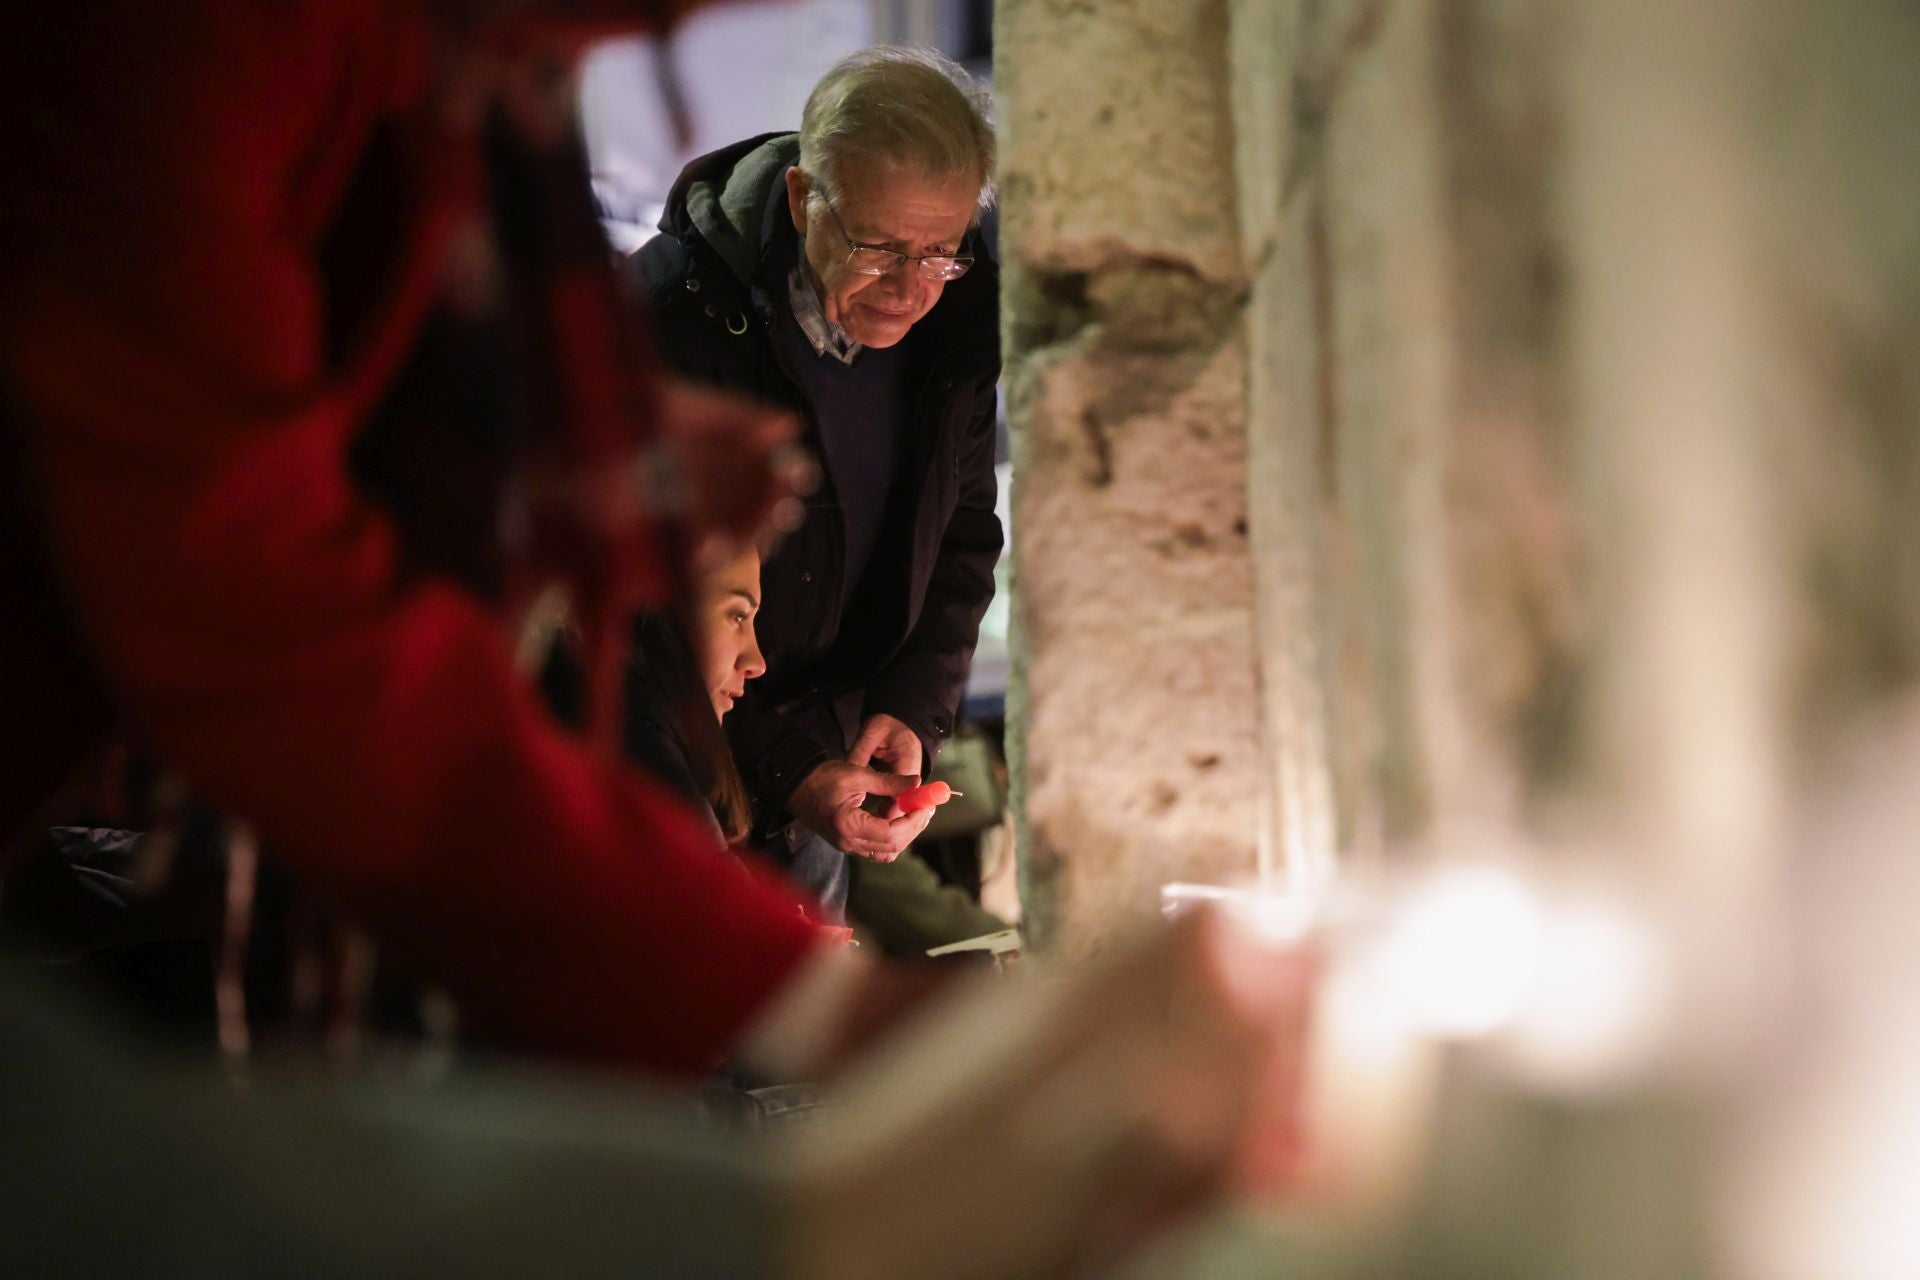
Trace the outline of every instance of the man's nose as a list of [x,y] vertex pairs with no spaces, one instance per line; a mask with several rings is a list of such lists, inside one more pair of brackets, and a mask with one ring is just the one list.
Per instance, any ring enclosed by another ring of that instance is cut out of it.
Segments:
[[896,263],[893,267],[882,273],[880,279],[882,284],[889,292],[902,295],[911,293],[919,279],[917,262],[909,260]]

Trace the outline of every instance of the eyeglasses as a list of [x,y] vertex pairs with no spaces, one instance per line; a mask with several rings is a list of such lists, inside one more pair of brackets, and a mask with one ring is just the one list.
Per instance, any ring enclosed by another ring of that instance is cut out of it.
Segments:
[[831,200],[823,191],[822,196],[837,228],[849,247],[847,267],[858,274],[876,276],[888,274],[908,262],[916,263],[921,277],[937,281],[952,281],[964,275],[973,264],[975,256],[967,254],[909,255],[882,246],[863,244],[852,239]]

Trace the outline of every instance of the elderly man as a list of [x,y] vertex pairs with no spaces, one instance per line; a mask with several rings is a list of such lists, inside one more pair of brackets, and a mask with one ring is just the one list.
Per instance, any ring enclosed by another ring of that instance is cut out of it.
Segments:
[[727,726],[764,835],[830,909],[845,902],[848,854],[890,861],[923,829],[930,813],[884,818],[862,808],[869,796],[899,794],[951,732],[1003,537],[994,510],[995,385],[998,377],[997,275],[978,243],[975,220],[992,198],[993,142],[984,93],[951,61],[927,51],[881,47],[854,54],[833,68],[809,95],[799,133],[756,137],[692,162],[674,188],[658,235],[630,260],[653,306],[668,358],[685,374],[798,409],[825,476],[800,528],[765,563],[761,635],[769,672],[734,711]]

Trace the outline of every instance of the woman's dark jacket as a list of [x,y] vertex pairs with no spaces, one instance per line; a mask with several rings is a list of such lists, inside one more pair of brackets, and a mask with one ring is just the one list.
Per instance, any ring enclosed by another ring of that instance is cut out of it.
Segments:
[[[953,728],[1003,538],[994,509],[995,389],[999,372],[996,268],[983,254],[908,334],[910,424],[891,525],[850,608],[842,606],[846,535],[830,473],[809,503],[803,526],[779,545],[764,565],[759,636],[769,669],[726,720],[739,766],[762,817],[776,817],[798,782],[817,765],[843,756],[861,721],[876,712],[896,716],[919,736],[929,760]],[[767,266],[795,250],[783,175],[797,157],[797,137],[788,133],[752,139],[694,161],[676,183],[660,225],[663,231],[629,259],[628,276],[649,306],[668,363],[694,381],[743,392],[800,411],[814,456],[825,457],[818,424],[771,337],[770,325],[790,319],[786,291]]]

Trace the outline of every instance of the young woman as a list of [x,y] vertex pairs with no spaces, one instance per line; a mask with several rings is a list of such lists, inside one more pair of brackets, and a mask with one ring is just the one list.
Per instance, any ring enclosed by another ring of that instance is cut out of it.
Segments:
[[750,548],[703,574],[684,624],[665,612],[646,612],[636,617],[626,693],[625,750],[629,757],[709,811],[723,839],[731,845],[745,836],[751,821],[747,796],[719,723],[743,694],[746,683],[766,670],[754,629],[760,600],[760,557]]

